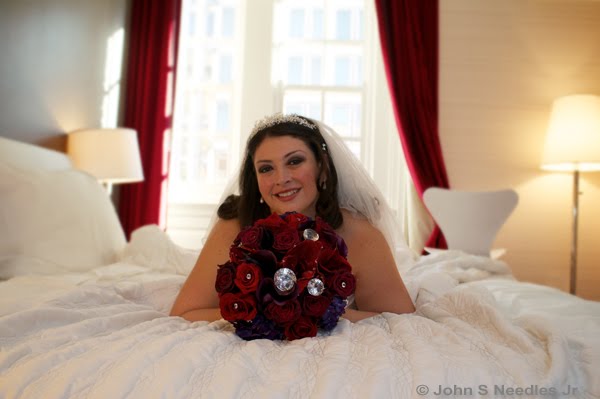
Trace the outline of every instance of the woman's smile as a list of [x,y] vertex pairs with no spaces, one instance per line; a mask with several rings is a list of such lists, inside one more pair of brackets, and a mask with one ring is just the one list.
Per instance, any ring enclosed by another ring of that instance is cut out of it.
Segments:
[[275,196],[279,199],[283,201],[290,201],[294,199],[295,194],[296,194],[301,190],[299,189],[292,189],[294,190],[290,190],[283,192],[275,194],[273,195]]

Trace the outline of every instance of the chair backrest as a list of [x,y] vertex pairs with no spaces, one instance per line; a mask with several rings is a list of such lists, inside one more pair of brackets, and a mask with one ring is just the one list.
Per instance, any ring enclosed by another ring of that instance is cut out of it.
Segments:
[[496,191],[485,191],[473,192],[453,190],[432,187],[425,191],[423,197],[425,205],[443,233],[449,248],[463,251],[475,255],[490,256],[491,247],[498,231],[516,207],[518,200],[518,194],[512,189]]

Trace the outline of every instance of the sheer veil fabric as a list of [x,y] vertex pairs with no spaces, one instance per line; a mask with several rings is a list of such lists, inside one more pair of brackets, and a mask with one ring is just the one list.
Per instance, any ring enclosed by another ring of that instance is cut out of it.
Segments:
[[[362,164],[344,143],[342,139],[332,128],[317,120],[311,119],[318,127],[327,145],[328,153],[336,167],[338,178],[338,195],[341,208],[348,210],[352,215],[365,218],[383,234],[394,256],[396,265],[400,273],[406,272],[415,263],[416,255],[406,244],[401,226],[385,198],[372,179]],[[239,194],[238,174],[229,181],[221,198],[220,203],[228,196],[232,194]],[[212,218],[207,232],[211,231],[218,218],[216,211]]]

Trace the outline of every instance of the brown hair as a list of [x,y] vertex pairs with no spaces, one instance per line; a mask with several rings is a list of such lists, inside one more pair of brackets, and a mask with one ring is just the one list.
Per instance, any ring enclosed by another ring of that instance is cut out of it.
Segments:
[[326,181],[325,187],[316,182],[319,193],[316,205],[316,213],[335,229],[341,226],[343,222],[343,218],[340,208],[337,194],[338,180],[334,163],[327,150],[325,142],[316,124],[308,118],[302,117],[310,126],[315,126],[315,130],[294,122],[283,122],[265,128],[250,136],[246,145],[246,153],[239,176],[239,195],[230,194],[218,208],[218,216],[223,219],[231,219],[238,218],[242,227],[250,225],[257,220],[268,216],[271,212],[266,203],[260,203],[261,195],[259,191],[257,178],[253,162],[255,151],[265,138],[272,137],[290,136],[301,140],[311,149],[320,168],[317,179],[324,173]]

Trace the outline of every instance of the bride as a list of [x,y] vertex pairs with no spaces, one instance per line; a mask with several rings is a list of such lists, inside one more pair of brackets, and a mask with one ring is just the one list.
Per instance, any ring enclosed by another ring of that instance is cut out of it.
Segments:
[[229,247],[241,229],[274,212],[278,214],[295,211],[311,217],[319,216],[332,226],[347,244],[349,262],[356,280],[354,302],[342,316],[353,322],[384,312],[413,313],[415,309],[398,270],[412,261],[412,253],[402,240],[392,212],[381,194],[360,163],[346,147],[341,138],[326,125],[298,115],[275,114],[258,121],[248,139],[245,156],[237,182],[239,194],[233,194],[234,184],[219,208],[213,225],[196,263],[173,304],[171,315],[180,316],[190,321],[212,321],[221,319],[218,297],[214,287],[218,265],[225,263],[229,257]]

